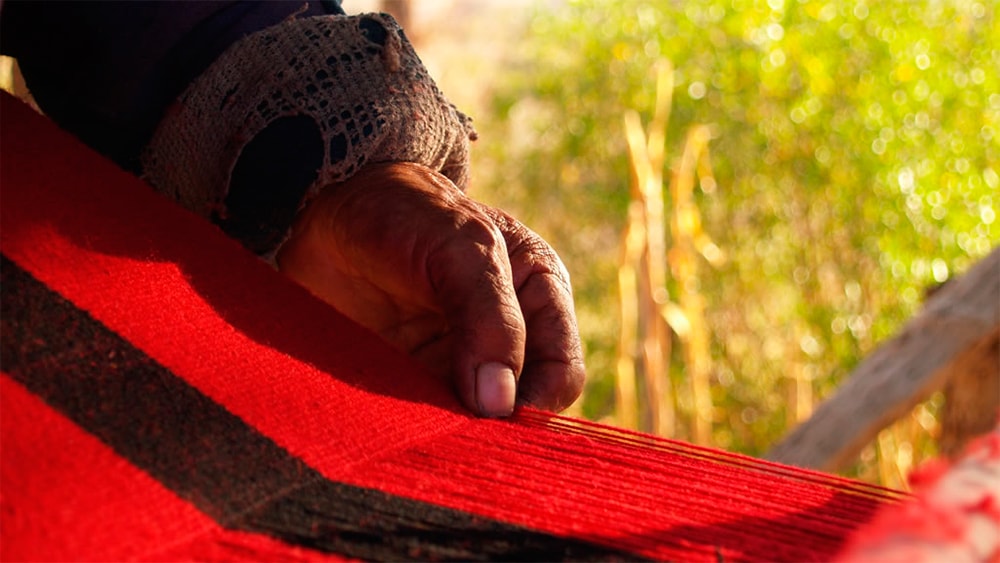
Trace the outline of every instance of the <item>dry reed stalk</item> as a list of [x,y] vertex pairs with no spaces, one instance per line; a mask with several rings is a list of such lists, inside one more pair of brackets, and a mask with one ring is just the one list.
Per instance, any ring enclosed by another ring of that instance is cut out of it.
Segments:
[[667,278],[666,231],[664,216],[664,177],[666,129],[671,111],[673,87],[673,67],[668,61],[661,61],[657,66],[657,92],[653,120],[649,123],[646,141],[646,158],[649,164],[649,174],[642,184],[646,213],[646,233],[647,237],[646,264],[648,275],[648,294],[644,296],[646,335],[643,347],[650,376],[646,379],[650,382],[649,392],[657,397],[653,428],[660,436],[675,436],[675,422],[674,393],[670,392],[670,363],[672,336],[669,328],[659,313],[660,307],[669,301],[669,294],[666,287]]
[[618,272],[620,316],[621,320],[616,368],[616,419],[618,425],[631,429],[638,429],[638,421],[636,387],[636,370],[634,354],[637,348],[637,336],[639,312],[638,295],[638,284],[636,266],[640,261],[644,250],[645,230],[642,203],[633,199],[629,206],[629,213],[624,233]]
[[794,388],[794,408],[795,422],[788,427],[796,425],[809,418],[813,412],[814,402],[814,398],[811,378],[805,375],[804,367],[801,363],[797,363],[793,366]]
[[678,286],[680,307],[686,322],[686,332],[677,334],[684,345],[685,369],[691,392],[692,414],[691,426],[692,440],[696,443],[708,445],[711,441],[711,429],[713,413],[709,376],[711,365],[708,330],[704,315],[705,303],[699,289],[698,254],[705,254],[705,248],[713,248],[702,229],[700,215],[693,198],[696,178],[699,169],[710,174],[710,169],[700,163],[707,163],[708,145],[711,136],[708,126],[698,125],[688,131],[681,159],[675,170],[671,183],[672,210],[671,221],[672,246],[669,257],[671,272]]
[[[644,130],[638,112],[628,111],[624,116],[625,131],[632,170],[631,201],[619,265],[619,282],[622,325],[617,368],[619,421],[626,425],[637,419],[635,392],[636,362],[634,358],[637,348],[642,352],[641,371],[644,378],[652,432],[673,437],[675,430],[674,398],[670,392],[669,363],[673,329],[684,344],[685,365],[690,384],[693,409],[691,425],[694,442],[705,443],[711,442],[712,405],[709,382],[710,365],[709,336],[704,316],[704,300],[698,289],[697,254],[714,264],[721,262],[724,256],[702,230],[700,216],[693,199],[696,178],[714,186],[708,147],[710,132],[707,126],[695,126],[689,130],[681,160],[671,180],[672,205],[670,223],[673,246],[668,255],[666,247],[666,223],[664,199],[664,177],[666,129],[672,102],[673,68],[665,61],[658,66],[656,108],[648,129]],[[680,290],[679,306],[670,302],[666,284],[668,262]]]
[[8,92],[13,93],[14,89],[14,74],[13,70],[14,62],[12,58],[4,56],[0,56],[0,89]]
[[[651,242],[657,239],[657,230],[662,240],[662,180],[659,189],[653,189],[657,178],[656,165],[649,158],[646,139],[638,112],[628,110],[624,117],[626,137],[632,168],[631,198],[630,211],[634,209],[639,213],[630,213],[631,228],[641,246],[634,247],[627,258],[632,260],[623,273],[627,277],[630,271],[636,273],[635,296],[636,303],[635,318],[638,329],[635,343],[641,352],[641,373],[644,379],[650,423],[648,430],[661,435],[672,436],[674,429],[673,403],[665,395],[669,383],[668,379],[669,335],[664,327],[660,328],[655,295],[659,289],[665,294],[665,269],[662,265],[663,241],[651,248]],[[635,349],[630,346],[620,349],[619,355],[632,354]],[[620,373],[620,377],[628,377],[628,373]],[[627,313],[623,310],[623,321]],[[623,288],[623,292],[632,290]]]
[[4,90],[25,102],[37,112],[42,113],[37,104],[31,95],[27,87],[16,60],[12,57],[0,55],[0,90]]
[[[637,111],[629,111],[624,115],[625,131],[633,174],[628,226],[625,233],[619,275],[623,328],[620,340],[618,363],[618,388],[619,418],[626,423],[636,419],[635,379],[636,373],[633,353],[639,347],[642,352],[642,369],[650,418],[650,430],[660,435],[673,436],[675,432],[675,417],[672,396],[668,396],[671,334],[658,309],[667,302],[663,178],[666,127],[672,102],[673,70],[669,62],[662,62],[657,68],[657,97],[653,118],[646,134]],[[635,336],[631,334],[632,327],[637,327]]]
[[897,423],[880,431],[876,444],[879,481],[882,485],[904,491],[909,490],[908,476],[912,466],[912,450],[907,451],[911,446],[900,439],[900,425]]

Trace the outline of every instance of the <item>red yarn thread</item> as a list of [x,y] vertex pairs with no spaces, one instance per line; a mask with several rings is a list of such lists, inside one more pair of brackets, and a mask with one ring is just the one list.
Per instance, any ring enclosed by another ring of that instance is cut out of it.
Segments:
[[[3,205],[0,210],[3,253],[28,272],[329,479],[370,488],[570,538],[577,538],[657,559],[700,560],[822,560],[832,558],[849,532],[867,521],[879,505],[901,497],[895,491],[714,450],[524,409],[507,421],[472,419],[460,409],[450,390],[401,356],[238,248],[209,225],[165,201],[40,118],[3,95]],[[98,550],[87,538],[86,516],[111,501],[82,496],[8,495],[11,484],[30,478],[35,463],[55,455],[51,439],[32,453],[24,421],[35,417],[59,419],[4,377],[4,412],[23,412],[18,419],[3,418],[4,554],[9,554],[10,529],[24,530],[29,542],[41,542],[56,532],[40,520],[24,520],[33,501],[50,515],[64,509],[71,516],[57,532],[74,553],[54,553],[61,558],[228,558],[246,548],[247,558],[313,558],[314,554],[246,534],[221,531],[182,501],[156,492],[156,485],[125,485],[142,501],[118,510],[107,531],[119,533],[121,550]],[[104,461],[97,465],[142,479],[98,443],[85,446]],[[44,478],[70,480],[81,468],[68,462]],[[71,428],[64,433],[81,445],[94,439]],[[25,450],[15,459],[8,455],[8,438]],[[165,527],[179,513],[191,529]],[[37,551],[25,557],[44,558],[47,552]]]

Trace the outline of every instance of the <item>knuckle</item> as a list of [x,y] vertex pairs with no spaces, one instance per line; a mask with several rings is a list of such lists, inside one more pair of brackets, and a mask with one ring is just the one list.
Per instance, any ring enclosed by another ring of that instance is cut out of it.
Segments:
[[472,216],[466,216],[457,227],[458,241],[466,242],[470,242],[476,245],[491,249],[504,245],[504,237],[500,228],[493,222],[484,217]]

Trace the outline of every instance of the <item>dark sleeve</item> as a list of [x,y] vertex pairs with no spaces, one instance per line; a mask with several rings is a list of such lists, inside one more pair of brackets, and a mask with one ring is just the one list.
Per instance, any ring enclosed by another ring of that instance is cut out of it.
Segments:
[[0,51],[17,59],[27,85],[42,110],[57,123],[130,172],[139,173],[139,156],[166,108],[208,65],[232,43],[255,31],[274,25],[294,14],[305,16],[342,12],[338,0],[300,2],[294,1],[253,2],[220,1],[88,2],[70,1],[4,0],[0,14]]

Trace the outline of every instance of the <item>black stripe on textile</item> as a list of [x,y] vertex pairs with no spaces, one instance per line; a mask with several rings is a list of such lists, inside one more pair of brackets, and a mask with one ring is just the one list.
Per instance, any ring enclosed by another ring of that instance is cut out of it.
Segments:
[[3,368],[10,376],[174,492],[227,528],[266,534],[287,543],[358,558],[394,560],[407,559],[635,560],[634,555],[571,539],[561,538],[467,513],[331,481],[226,410],[95,319],[55,293],[3,255],[0,265],[2,304],[0,322]]

